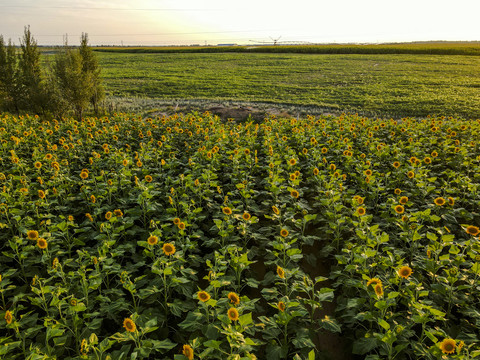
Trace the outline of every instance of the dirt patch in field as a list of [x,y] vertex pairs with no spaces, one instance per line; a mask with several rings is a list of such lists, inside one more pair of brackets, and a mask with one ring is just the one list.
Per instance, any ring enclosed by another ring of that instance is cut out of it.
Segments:
[[219,116],[223,120],[234,119],[237,121],[245,121],[251,119],[255,121],[261,121],[270,115],[274,115],[278,117],[289,117],[293,116],[284,110],[272,108],[268,109],[261,109],[250,106],[230,107],[221,105],[219,106],[213,106],[205,109],[215,115]]

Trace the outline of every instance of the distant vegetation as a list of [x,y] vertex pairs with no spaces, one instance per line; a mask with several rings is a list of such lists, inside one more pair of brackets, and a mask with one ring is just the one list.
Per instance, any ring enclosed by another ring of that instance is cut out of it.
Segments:
[[74,111],[76,117],[80,119],[85,109],[91,104],[97,113],[99,101],[104,98],[104,90],[101,84],[100,71],[96,57],[88,45],[88,38],[87,34],[82,34],[80,47],[74,50],[66,44],[58,52],[53,63],[48,66],[42,66],[40,51],[29,27],[26,27],[19,51],[17,47],[9,40],[7,44],[0,34],[0,111],[19,112],[32,112],[38,114],[60,117],[67,114],[69,110]]
[[179,47],[98,47],[94,49],[95,51],[110,52],[137,53],[223,53],[227,52],[266,53],[292,53],[315,54],[424,54],[447,55],[471,55],[480,56],[480,42],[422,42],[420,43],[410,43],[354,45],[348,44],[306,45],[246,46],[225,46]]

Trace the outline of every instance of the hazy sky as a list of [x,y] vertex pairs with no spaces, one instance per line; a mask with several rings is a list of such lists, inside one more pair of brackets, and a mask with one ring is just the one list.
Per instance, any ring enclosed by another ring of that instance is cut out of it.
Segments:
[[64,34],[68,34],[69,44],[76,45],[82,32],[88,33],[91,44],[133,45],[208,44],[227,43],[250,44],[269,41],[273,38],[281,41],[330,42],[387,42],[441,40],[480,40],[480,27],[478,19],[480,12],[480,0],[362,0],[244,0],[238,1],[222,0],[5,0],[0,0],[0,34],[18,44],[25,25],[30,25],[32,33],[40,45],[61,44]]

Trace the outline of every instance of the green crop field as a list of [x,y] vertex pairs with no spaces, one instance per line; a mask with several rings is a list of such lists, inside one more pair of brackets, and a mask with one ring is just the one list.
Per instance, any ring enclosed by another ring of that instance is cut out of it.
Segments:
[[344,111],[357,112],[372,116],[424,116],[431,114],[462,117],[468,119],[480,117],[480,56],[454,55],[400,54],[321,54],[281,53],[185,53],[124,53],[119,49],[109,49],[114,52],[97,52],[103,71],[104,84],[109,95],[118,96],[172,99],[190,99],[227,100],[254,102],[270,102],[276,104],[305,105],[323,108],[329,111]]

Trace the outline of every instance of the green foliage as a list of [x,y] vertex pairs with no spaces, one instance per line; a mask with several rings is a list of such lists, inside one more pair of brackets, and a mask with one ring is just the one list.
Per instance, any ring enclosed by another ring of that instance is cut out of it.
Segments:
[[93,74],[88,71],[84,71],[83,57],[79,51],[74,51],[65,45],[63,52],[57,54],[53,68],[53,74],[61,95],[65,102],[74,109],[77,118],[81,119],[84,111],[94,94],[94,81]]
[[100,74],[101,72],[96,55],[94,54],[92,49],[88,45],[88,34],[82,34],[81,39],[80,46],[78,50],[82,61],[82,73],[87,77],[91,77],[91,96],[90,101],[93,107],[96,114],[98,113],[98,109],[99,103],[105,97],[105,93],[102,84],[102,80]]
[[361,45],[349,44],[304,45],[246,46],[219,46],[197,47],[100,47],[95,51],[122,53],[223,53],[230,52],[253,53],[290,53],[313,54],[417,54],[454,55],[480,55],[480,44],[477,42],[423,42],[419,43],[377,44],[365,44]]
[[21,45],[21,51],[18,64],[18,68],[17,81],[19,89],[19,97],[18,99],[19,107],[23,109],[27,109],[36,113],[44,113],[48,105],[48,101],[45,90],[45,79],[42,70],[40,60],[40,53],[38,49],[37,43],[32,34],[29,26],[24,28],[24,35],[20,45]]
[[99,113],[99,103],[105,96],[100,75],[100,68],[95,55],[88,45],[88,38],[87,34],[82,34],[80,47],[75,51],[65,45],[63,51],[57,54],[54,64],[42,68],[39,49],[29,27],[25,27],[24,34],[21,44],[21,50],[19,56],[14,45],[10,40],[7,46],[4,40],[0,35],[0,108],[4,110],[18,113],[22,111],[32,112],[50,116],[62,117],[68,108],[73,109],[77,117],[80,119],[88,105],[92,104],[95,113]]
[[16,50],[10,39],[7,46],[2,36],[0,36],[0,108],[12,111],[18,111],[18,106],[19,97],[18,92],[19,88],[15,77],[17,70],[18,63],[16,54]]
[[[289,118],[266,117],[261,123],[225,121],[207,112],[148,118],[131,114],[50,121],[40,116],[0,115],[0,355],[5,358],[118,359],[312,359],[349,353],[365,359],[437,359],[448,353],[452,359],[474,358],[480,353],[478,304],[480,193],[479,121],[431,116],[423,119],[405,118],[400,121],[351,115]],[[325,341],[338,344],[333,350]]]
[[408,116],[426,116],[430,114],[457,116],[472,119],[480,118],[480,98],[478,94],[479,80],[475,75],[480,65],[480,58],[473,56],[382,54],[361,55],[355,54],[346,55],[251,53],[161,53],[157,54],[127,53],[99,53],[98,56],[107,95],[123,97],[162,99],[173,101],[180,99],[194,99],[212,101],[226,101],[257,102],[303,106],[304,112],[309,113],[313,109],[318,109],[319,113],[327,112],[340,113],[346,111],[371,116],[403,117]]

